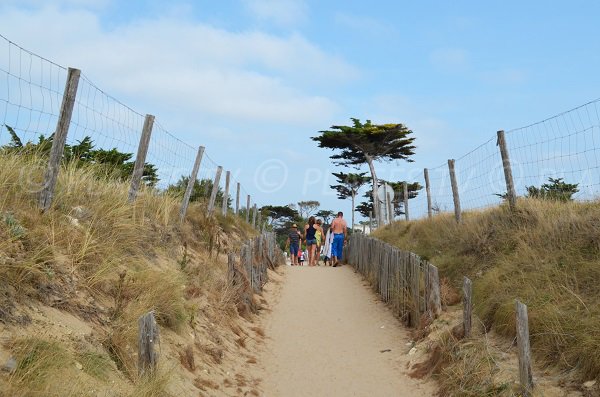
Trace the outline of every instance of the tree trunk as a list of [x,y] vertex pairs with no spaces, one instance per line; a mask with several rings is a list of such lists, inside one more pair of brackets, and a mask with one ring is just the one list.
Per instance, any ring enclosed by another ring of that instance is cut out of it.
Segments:
[[355,217],[355,195],[356,193],[353,189],[352,191],[352,218],[351,222],[352,226],[352,232],[354,231]]
[[373,162],[373,160],[369,155],[364,155],[370,169],[372,180],[372,188],[373,206],[374,216],[377,221],[377,228],[382,224],[381,214],[378,196],[377,195],[378,181]]

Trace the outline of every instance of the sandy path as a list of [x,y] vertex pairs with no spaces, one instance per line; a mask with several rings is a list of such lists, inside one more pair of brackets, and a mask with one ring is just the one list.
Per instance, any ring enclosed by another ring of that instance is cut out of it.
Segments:
[[[410,347],[405,344],[410,341],[408,333],[386,307],[348,266],[337,268],[318,267],[314,268],[286,266],[283,270],[283,280],[277,289],[275,303],[264,324],[268,340],[260,361],[263,367],[262,381],[263,397],[324,396],[387,396],[433,396],[435,389],[433,385],[412,379],[406,375],[407,353]],[[391,352],[380,352],[387,349]]]

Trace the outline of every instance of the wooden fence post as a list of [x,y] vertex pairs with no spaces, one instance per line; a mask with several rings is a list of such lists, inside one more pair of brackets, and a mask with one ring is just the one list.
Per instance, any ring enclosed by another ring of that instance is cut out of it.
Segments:
[[463,283],[463,319],[464,337],[468,339],[471,335],[472,327],[472,283],[470,279],[464,276]]
[[257,205],[255,204],[254,203],[253,210],[252,227],[255,228],[256,228],[257,214]]
[[424,169],[424,174],[426,189],[427,200],[428,218],[432,218],[433,213],[432,212],[432,202],[430,184],[429,177],[429,173],[427,168]]
[[405,180],[403,183],[403,192],[405,219],[407,221],[409,221],[409,216],[408,197],[408,188],[407,183]]
[[509,203],[510,208],[513,209],[516,207],[516,193],[514,185],[509,155],[506,143],[505,134],[503,130],[497,131],[497,144],[500,148],[501,157],[502,157],[505,179],[507,190],[507,199]]
[[371,211],[369,211],[369,221],[370,235],[373,231],[373,212]]
[[39,205],[43,212],[48,210],[52,203],[55,188],[68,132],[71,120],[80,77],[80,69],[69,68],[57,125],[53,140],[48,163],[44,178],[44,184],[39,196]]
[[250,209],[251,200],[251,196],[249,195],[247,195],[246,213],[246,222],[249,223]]
[[520,383],[523,395],[527,397],[531,396],[534,387],[531,366],[531,358],[528,323],[528,315],[527,306],[516,299],[515,305],[516,311],[516,327],[518,352],[519,370]]
[[459,194],[455,171],[455,160],[451,158],[448,162],[450,176],[452,189],[456,221],[459,222],[461,221],[461,210]]
[[420,307],[420,272],[419,259],[416,254],[410,252],[409,257],[409,261],[411,268],[411,283],[413,306],[414,304],[412,317],[414,317],[412,324],[413,327],[418,328],[420,325],[420,314],[421,316]]
[[226,217],[228,210],[229,192],[230,184],[230,180],[231,174],[230,176],[230,171],[226,171],[226,178],[225,191],[223,196],[222,211],[222,215]]
[[154,349],[155,344],[159,344],[159,331],[155,319],[153,310],[140,317],[138,321],[138,372],[140,376],[147,374],[151,374],[156,370],[158,359],[158,354]]
[[136,199],[145,167],[145,162],[150,140],[155,117],[152,115],[147,114],[145,117],[142,133],[139,144],[133,171],[128,200],[132,202]]
[[220,178],[222,171],[222,166],[218,166],[216,172],[213,184],[211,195],[209,200],[208,211],[209,214],[212,214],[213,210],[214,210],[215,202],[219,188]]
[[198,150],[196,158],[191,175],[190,175],[182,203],[180,211],[180,222],[183,222],[185,217],[191,196],[197,179],[197,175],[200,167],[203,155],[205,149],[204,146],[200,146]]
[[239,182],[237,182],[236,195],[236,201],[235,214],[236,216],[239,215],[240,203],[240,194],[241,186]]
[[432,315],[432,319],[437,318],[442,312],[441,300],[440,287],[438,268],[432,264],[428,263],[428,283],[429,287],[428,306],[430,310]]

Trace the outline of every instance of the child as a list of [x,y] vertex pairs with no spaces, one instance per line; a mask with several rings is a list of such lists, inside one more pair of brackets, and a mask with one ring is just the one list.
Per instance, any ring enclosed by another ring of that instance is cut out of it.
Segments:
[[304,251],[303,250],[299,250],[298,255],[298,259],[300,267],[301,265],[302,267],[305,259]]

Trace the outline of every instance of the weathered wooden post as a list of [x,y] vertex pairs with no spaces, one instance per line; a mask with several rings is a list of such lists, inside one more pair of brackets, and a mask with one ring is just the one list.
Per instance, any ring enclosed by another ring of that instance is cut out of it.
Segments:
[[241,186],[239,182],[237,182],[236,197],[236,201],[235,214],[236,216],[239,215],[240,203],[240,194]]
[[253,210],[252,227],[255,228],[256,228],[257,216],[257,205],[255,204],[254,203]]
[[411,269],[411,289],[413,304],[412,318],[411,325],[416,328],[418,328],[420,324],[420,282],[420,272],[419,259],[415,253],[409,253],[409,262]]
[[505,138],[505,134],[503,130],[497,131],[497,144],[500,148],[501,157],[502,157],[505,179],[507,190],[507,199],[509,203],[510,208],[513,209],[516,207],[516,193],[514,185],[512,173],[510,160]]
[[246,219],[245,219],[247,223],[249,223],[250,209],[251,200],[251,196],[249,195],[247,195],[246,213]]
[[530,397],[534,388],[531,364],[531,358],[528,323],[528,315],[527,306],[516,299],[515,305],[516,311],[516,327],[518,352],[519,370],[520,383],[523,396]]
[[428,283],[429,287],[428,306],[430,310],[432,318],[433,319],[437,318],[442,312],[441,300],[440,287],[439,275],[438,268],[430,263],[428,263]]
[[69,68],[57,125],[53,140],[48,163],[44,178],[44,184],[40,193],[39,201],[39,205],[43,212],[48,210],[52,203],[56,184],[68,132],[71,120],[80,77],[80,69]]
[[192,193],[197,179],[197,175],[200,167],[203,155],[205,149],[204,146],[200,146],[198,150],[192,172],[189,179],[183,199],[182,204],[180,211],[180,223],[184,220]]
[[222,211],[222,215],[226,217],[228,210],[229,193],[230,183],[230,171],[226,171],[226,178],[225,191],[223,196]]
[[404,181],[403,184],[403,192],[405,219],[407,221],[409,221],[409,216],[408,197],[408,186],[406,181]]
[[151,135],[155,117],[152,115],[147,114],[144,121],[142,133],[139,144],[133,171],[132,176],[128,199],[131,203],[136,199],[139,189],[145,166],[145,161],[150,142]]
[[428,218],[432,218],[433,213],[432,212],[432,202],[430,184],[429,177],[429,173],[427,168],[425,168],[424,171],[424,176],[426,188],[427,202]]
[[463,281],[463,321],[464,337],[468,339],[471,335],[472,327],[472,283],[470,279],[464,276]]
[[140,376],[147,375],[151,375],[156,369],[158,361],[158,354],[154,349],[155,344],[159,344],[159,332],[157,324],[155,320],[154,312],[150,311],[139,318],[138,323],[138,372]]
[[461,210],[459,194],[455,171],[455,159],[449,159],[448,162],[452,190],[456,221],[459,222],[461,221]]
[[219,188],[221,174],[222,172],[222,166],[218,166],[216,172],[215,177],[213,183],[211,195],[209,200],[208,211],[209,214],[212,214],[213,210],[214,210],[215,202]]
[[373,215],[372,211],[369,211],[369,229],[371,234],[373,231]]

